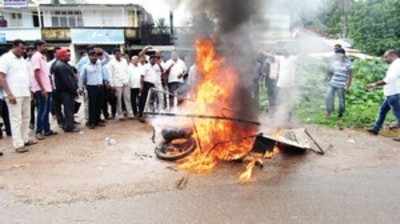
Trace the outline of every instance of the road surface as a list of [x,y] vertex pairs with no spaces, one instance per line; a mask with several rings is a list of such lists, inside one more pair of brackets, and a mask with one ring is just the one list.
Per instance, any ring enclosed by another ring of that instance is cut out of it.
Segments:
[[[21,155],[15,154],[10,148],[10,140],[0,140],[0,149],[6,153],[0,160],[0,211],[1,223],[37,224],[50,223],[58,224],[91,223],[99,224],[120,223],[290,223],[375,223],[396,224],[400,222],[400,144],[393,142],[388,138],[370,136],[366,134],[350,130],[339,131],[315,127],[310,128],[313,134],[327,150],[327,155],[321,156],[311,153],[303,155],[293,155],[281,154],[266,163],[263,169],[256,168],[251,183],[244,185],[238,184],[238,177],[245,165],[240,163],[221,163],[214,172],[206,175],[198,175],[175,169],[175,164],[160,161],[155,158],[151,141],[152,128],[134,121],[110,122],[106,128],[95,130],[85,130],[80,134],[71,135],[63,134],[44,141],[33,148],[32,152]],[[188,181],[181,189],[177,189],[177,184],[182,178]],[[107,144],[106,137],[115,140],[114,144]]]

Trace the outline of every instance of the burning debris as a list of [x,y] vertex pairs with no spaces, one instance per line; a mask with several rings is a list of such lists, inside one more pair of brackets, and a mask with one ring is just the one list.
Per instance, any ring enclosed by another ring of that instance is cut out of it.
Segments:
[[247,162],[246,170],[238,177],[241,183],[248,182],[251,178],[254,167],[258,165],[262,167],[265,160],[271,159],[278,154],[281,147],[292,147],[300,149],[310,148],[299,142],[298,133],[279,131],[273,136],[258,134],[260,125],[256,122],[251,122],[240,119],[236,119],[238,108],[242,106],[237,101],[237,90],[240,82],[238,71],[217,53],[213,40],[207,39],[201,39],[196,42],[197,66],[200,75],[198,84],[193,90],[194,100],[185,102],[182,110],[191,112],[191,125],[185,124],[185,128],[162,129],[163,142],[156,148],[156,153],[159,158],[171,161],[179,160],[177,168],[200,173],[209,172],[222,161],[242,161]]

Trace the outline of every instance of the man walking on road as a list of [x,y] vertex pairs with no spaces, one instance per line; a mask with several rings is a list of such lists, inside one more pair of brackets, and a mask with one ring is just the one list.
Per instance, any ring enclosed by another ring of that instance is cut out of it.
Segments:
[[400,55],[398,51],[394,50],[388,50],[384,55],[384,59],[390,66],[386,74],[386,77],[382,80],[368,85],[367,88],[372,90],[378,87],[383,86],[384,90],[384,94],[386,98],[381,107],[378,118],[373,128],[372,128],[367,131],[374,135],[378,135],[383,126],[387,113],[392,110],[396,118],[398,123],[400,123]]
[[3,88],[7,97],[10,115],[13,143],[16,152],[21,153],[29,151],[30,150],[25,147],[37,143],[29,139],[29,126],[31,101],[30,84],[30,73],[27,62],[23,57],[26,48],[24,42],[20,40],[15,40],[13,44],[13,48],[7,53],[0,58],[0,87]]
[[81,130],[77,127],[75,127],[74,120],[74,99],[77,95],[78,87],[73,67],[68,64],[70,60],[70,51],[65,48],[61,48],[57,53],[57,57],[58,59],[53,66],[52,71],[54,75],[55,79],[56,90],[60,97],[62,104],[64,108],[64,113],[65,119],[63,128],[65,132],[78,132]]
[[35,44],[36,51],[33,55],[31,59],[32,68],[34,73],[34,77],[32,79],[32,89],[37,107],[37,117],[36,138],[39,140],[44,140],[45,136],[49,136],[58,134],[50,129],[49,115],[51,110],[52,100],[52,95],[51,97],[52,90],[52,86],[50,78],[49,71],[45,56],[44,57],[43,53],[45,49],[46,42],[38,40]]

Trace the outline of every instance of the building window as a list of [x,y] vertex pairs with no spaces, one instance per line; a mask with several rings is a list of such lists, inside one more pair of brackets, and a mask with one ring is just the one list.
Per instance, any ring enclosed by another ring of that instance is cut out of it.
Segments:
[[12,27],[21,27],[23,26],[22,15],[21,13],[11,13],[11,18],[9,22],[11,22],[8,24]]
[[52,26],[55,27],[78,27],[83,26],[83,20],[81,11],[53,11],[52,13],[51,11],[51,16]]

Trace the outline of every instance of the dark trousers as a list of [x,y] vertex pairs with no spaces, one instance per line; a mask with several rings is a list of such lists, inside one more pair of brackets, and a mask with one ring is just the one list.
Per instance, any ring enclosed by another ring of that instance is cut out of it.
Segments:
[[34,129],[35,125],[35,111],[36,105],[35,98],[32,98],[31,101],[30,121],[30,125],[31,129]]
[[139,111],[139,102],[138,104],[139,100],[140,90],[139,88],[132,88],[131,91],[131,99],[132,109],[135,116],[137,116]]
[[62,100],[61,95],[59,92],[55,91],[52,94],[52,114],[56,117],[57,121],[57,123],[61,126],[63,126],[64,122],[64,116],[62,110]]
[[109,112],[108,108],[110,104],[111,107],[111,114],[112,118],[115,118],[117,110],[117,99],[114,90],[110,88],[106,88],[105,91],[105,106],[106,108],[104,109],[105,117],[107,118],[111,117],[109,116]]
[[139,116],[142,117],[143,117],[144,110],[146,105],[147,99],[151,97],[148,97],[149,91],[150,89],[155,87],[155,85],[151,83],[147,82],[144,82],[143,85],[143,87],[140,99],[139,110]]
[[10,136],[12,135],[10,123],[9,112],[7,104],[5,100],[1,99],[0,100],[0,115],[2,118],[4,123],[5,129],[7,135]]
[[330,86],[326,98],[326,109],[328,114],[330,114],[334,111],[335,105],[335,97],[337,93],[339,100],[339,116],[341,116],[344,114],[345,110],[346,101],[345,100],[345,88],[341,88]]
[[169,92],[171,95],[169,96],[169,100],[170,108],[174,107],[174,98],[178,96],[178,91],[182,84],[179,82],[170,82],[172,83],[168,83],[168,88]]
[[49,117],[51,109],[52,99],[51,95],[49,93],[48,97],[43,96],[41,92],[39,91],[34,93],[34,96],[37,108],[37,120],[36,133],[39,134],[45,134],[50,132],[50,126]]
[[99,89],[98,96],[99,94],[100,113],[100,117],[102,113],[105,119],[109,116],[107,103],[106,100],[106,87],[104,86],[100,86]]
[[382,128],[388,112],[391,110],[393,110],[393,112],[396,118],[398,123],[400,123],[400,94],[395,95],[386,97],[386,98],[384,102],[381,106],[378,118],[374,126],[374,130],[378,132],[382,129]]
[[64,131],[69,132],[73,131],[75,127],[74,122],[74,108],[75,104],[74,99],[74,95],[70,93],[66,92],[60,92],[60,96],[62,104],[64,111],[65,120],[64,123]]
[[89,119],[88,124],[91,125],[97,125],[100,119],[101,107],[102,107],[101,100],[101,96],[99,95],[101,86],[87,86],[88,97],[88,101],[89,107],[88,106],[89,112]]

